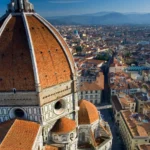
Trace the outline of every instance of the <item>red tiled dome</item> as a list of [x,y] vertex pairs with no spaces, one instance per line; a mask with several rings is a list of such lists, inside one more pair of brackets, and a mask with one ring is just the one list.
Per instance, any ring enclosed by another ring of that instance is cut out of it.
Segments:
[[81,100],[80,99],[79,104],[80,109],[78,113],[79,124],[91,124],[97,120],[99,119],[99,114],[97,109],[93,104],[86,100]]
[[68,133],[72,131],[76,128],[76,122],[75,121],[64,117],[64,118],[59,119],[55,124],[51,131],[51,132],[59,134],[66,133]]
[[24,14],[24,17],[20,12],[20,15],[14,15],[10,19],[6,18],[0,20],[0,31],[2,27],[6,22],[4,21],[9,20],[4,29],[4,30],[0,36],[0,91],[11,91],[14,87],[18,91],[35,91],[37,84],[43,89],[72,80],[72,75],[74,71],[74,63],[72,55],[66,43],[61,36],[53,26],[46,21],[41,17],[35,13],[31,14]]
[[45,150],[61,150],[61,148],[55,146],[47,145],[45,146]]

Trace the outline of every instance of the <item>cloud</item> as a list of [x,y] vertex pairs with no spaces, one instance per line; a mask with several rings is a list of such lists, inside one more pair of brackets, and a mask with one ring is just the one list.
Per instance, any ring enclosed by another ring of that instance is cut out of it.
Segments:
[[83,0],[50,0],[47,2],[52,3],[64,4],[69,3],[79,3],[85,1]]

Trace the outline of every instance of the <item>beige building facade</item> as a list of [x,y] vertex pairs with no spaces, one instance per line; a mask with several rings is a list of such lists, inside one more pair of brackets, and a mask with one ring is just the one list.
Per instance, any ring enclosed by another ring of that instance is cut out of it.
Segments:
[[[122,110],[120,116],[120,120],[119,129],[125,145],[127,150],[138,150],[138,146],[141,145],[145,144],[149,144],[150,140],[150,134],[149,129],[150,123],[146,123],[142,122],[139,118],[135,118],[139,115],[135,113],[131,113],[131,112],[127,110]],[[138,119],[140,120],[137,120]]]

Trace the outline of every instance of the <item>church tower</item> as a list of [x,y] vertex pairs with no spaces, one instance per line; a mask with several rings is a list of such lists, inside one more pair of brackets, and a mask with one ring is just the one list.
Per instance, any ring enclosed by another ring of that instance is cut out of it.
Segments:
[[[44,142],[52,142],[57,143],[66,138],[63,143],[70,143],[76,145],[76,128],[78,125],[78,103],[76,87],[76,80],[77,80],[74,62],[72,55],[66,43],[58,31],[47,21],[34,11],[34,6],[27,0],[11,0],[10,5],[9,3],[7,12],[0,20],[0,123],[16,118],[20,118],[37,122],[42,126],[43,132]],[[61,134],[65,134],[61,139],[56,136]],[[66,130],[59,127],[68,126]],[[52,130],[52,134],[48,131]],[[53,126],[55,123],[55,129]]]

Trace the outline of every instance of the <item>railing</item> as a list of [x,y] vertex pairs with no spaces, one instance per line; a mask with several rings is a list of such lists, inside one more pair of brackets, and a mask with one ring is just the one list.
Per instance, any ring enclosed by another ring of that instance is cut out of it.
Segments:
[[104,105],[106,106],[100,106],[96,108],[99,110],[108,109],[112,108],[112,105]]

